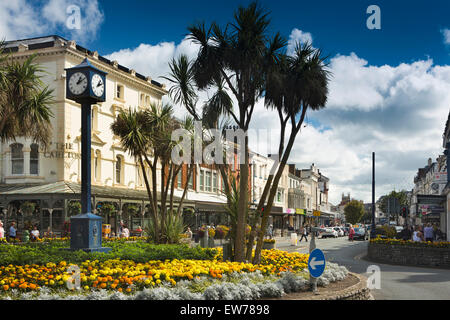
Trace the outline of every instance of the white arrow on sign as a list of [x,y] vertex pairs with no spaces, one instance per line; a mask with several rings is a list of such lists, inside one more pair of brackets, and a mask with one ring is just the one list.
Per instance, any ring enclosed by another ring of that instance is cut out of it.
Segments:
[[324,265],[325,261],[324,260],[320,260],[316,261],[316,257],[313,257],[310,262],[311,269],[314,270],[316,269],[316,266],[323,265]]

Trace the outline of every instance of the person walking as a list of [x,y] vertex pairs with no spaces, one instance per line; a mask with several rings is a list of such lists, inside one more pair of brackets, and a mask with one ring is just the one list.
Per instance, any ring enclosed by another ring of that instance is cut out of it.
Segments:
[[429,222],[426,227],[424,229],[424,235],[425,241],[429,242],[433,242],[434,236],[434,232],[433,228]]
[[354,231],[353,226],[351,226],[349,230],[349,240],[353,242],[353,238],[355,233],[355,229]]
[[273,225],[271,224],[268,226],[267,233],[269,237],[269,239],[272,239],[273,237]]
[[9,230],[9,238],[16,239],[17,229],[15,227],[15,223],[14,220],[11,224],[11,226]]
[[3,223],[0,219],[0,239],[5,238],[5,234],[3,226]]
[[305,239],[305,241],[308,242],[307,234],[307,230],[306,227],[302,226],[301,230],[301,234],[300,243],[304,237]]

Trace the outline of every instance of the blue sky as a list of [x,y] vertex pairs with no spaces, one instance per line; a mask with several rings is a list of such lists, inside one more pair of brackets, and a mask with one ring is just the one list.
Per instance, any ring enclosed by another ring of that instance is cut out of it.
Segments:
[[[329,69],[334,74],[329,84],[329,94],[326,108],[320,111],[307,113],[308,126],[303,129],[296,141],[289,161],[304,169],[314,163],[330,180],[330,201],[339,203],[341,194],[350,192],[353,197],[371,202],[371,153],[375,150],[377,162],[377,198],[393,189],[411,189],[417,169],[425,166],[429,157],[433,160],[442,152],[442,135],[450,107],[450,1],[439,0],[417,1],[383,0],[309,1],[263,0],[259,3],[271,13],[271,30],[278,31],[288,39],[297,40],[309,39],[329,57]],[[185,38],[188,24],[204,21],[208,24],[215,21],[222,25],[231,20],[233,13],[239,5],[247,5],[251,1],[208,1],[80,0],[0,0],[0,37],[9,40],[56,34],[71,39],[84,46],[158,81],[168,72],[168,61],[182,52],[194,59],[199,48]],[[272,129],[274,140],[279,126],[276,116],[265,109],[262,103],[258,103],[252,122],[253,129]],[[81,30],[69,30],[66,25],[68,7],[73,4],[81,8]],[[369,5],[378,5],[381,11],[381,30],[369,30],[365,23],[371,14],[365,13]],[[184,111],[179,105],[175,110],[180,116]],[[209,92],[203,92],[201,97],[206,98]]]
[[[373,65],[389,64],[394,65],[404,62],[409,62],[429,56],[438,64],[448,63],[450,50],[443,44],[440,30],[450,26],[449,14],[450,8],[450,1],[370,1],[358,0],[336,1],[261,1],[262,6],[271,11],[272,30],[279,31],[287,37],[294,27],[313,34],[315,45],[331,56],[338,54],[346,55],[356,51]],[[106,17],[96,40],[90,43],[102,53],[107,54],[123,48],[137,47],[142,42],[155,44],[164,41],[181,41],[187,32],[187,25],[197,21],[227,23],[238,5],[247,3],[251,1],[170,1],[170,8],[165,1],[155,1],[129,0],[124,8],[124,1],[104,0],[99,3]],[[366,20],[370,15],[365,12],[370,4],[377,4],[381,10],[381,30],[369,30],[366,26]]]

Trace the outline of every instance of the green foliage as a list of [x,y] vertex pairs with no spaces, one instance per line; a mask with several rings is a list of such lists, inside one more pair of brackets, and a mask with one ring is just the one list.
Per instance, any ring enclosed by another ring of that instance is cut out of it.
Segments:
[[[397,198],[399,202],[399,206],[406,206],[407,204],[407,198],[406,193],[404,190],[397,192],[394,190],[388,194],[384,196],[383,197],[379,206],[379,208],[382,212],[387,213],[388,209],[388,199],[391,198]],[[392,214],[394,213],[394,209],[390,208]]]
[[386,236],[384,237],[391,238],[395,238],[397,234],[396,228],[392,226],[382,225],[384,226],[378,227],[375,230],[375,235]]
[[351,224],[355,224],[361,221],[362,218],[364,214],[364,205],[360,202],[356,200],[352,200],[345,206],[344,211],[345,217],[347,222]]
[[191,248],[186,245],[156,245],[143,242],[129,243],[107,243],[106,246],[111,247],[112,251],[108,253],[97,253],[99,252],[88,253],[81,250],[77,251],[66,250],[69,246],[68,241],[59,243],[29,243],[21,245],[10,245],[6,244],[0,245],[0,265],[6,265],[45,264],[49,262],[58,263],[61,261],[78,264],[86,260],[96,260],[103,261],[111,259],[128,259],[139,263],[143,263],[152,260],[194,259],[203,260],[212,260],[217,253],[216,249],[205,249],[198,247]]
[[103,203],[101,207],[100,208],[100,213],[104,216],[106,216],[113,215],[117,210],[113,203]]
[[31,215],[34,211],[36,207],[36,203],[28,201],[25,201],[25,202],[21,204],[20,209],[25,215]]
[[79,201],[70,201],[68,204],[68,215],[71,216],[77,215],[81,213],[81,202]]

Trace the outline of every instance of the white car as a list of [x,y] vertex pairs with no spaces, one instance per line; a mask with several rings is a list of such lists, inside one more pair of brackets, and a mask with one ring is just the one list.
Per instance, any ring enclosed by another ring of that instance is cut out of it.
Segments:
[[339,237],[343,237],[345,234],[344,230],[342,229],[344,228],[338,227],[333,227],[333,229],[337,232]]
[[338,236],[338,232],[332,228],[323,228],[319,230],[319,234],[318,238],[332,237],[337,238]]

